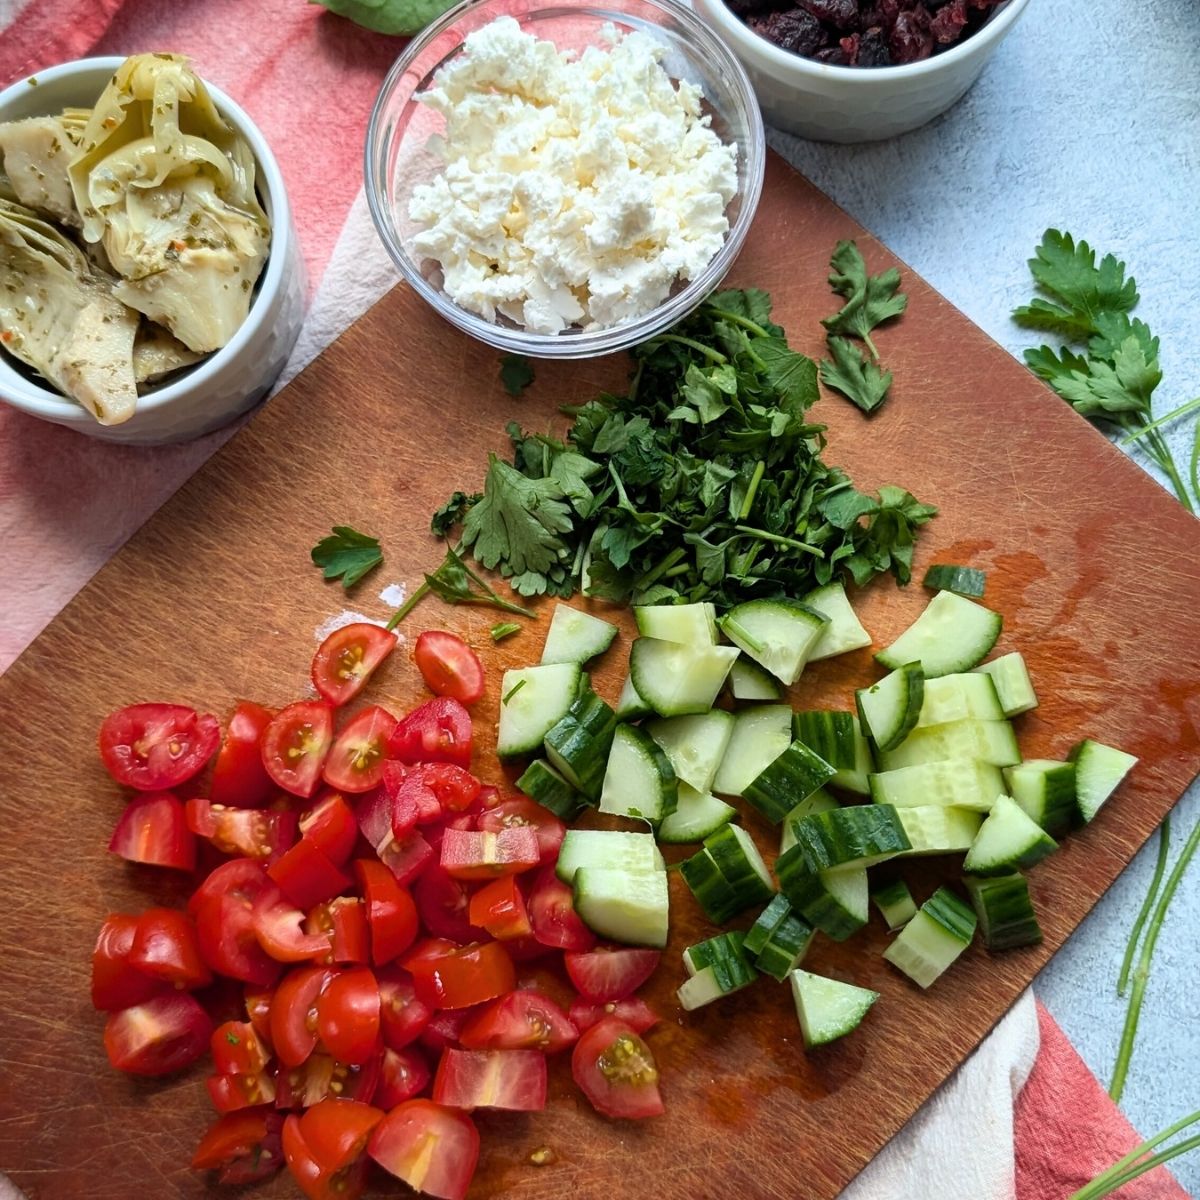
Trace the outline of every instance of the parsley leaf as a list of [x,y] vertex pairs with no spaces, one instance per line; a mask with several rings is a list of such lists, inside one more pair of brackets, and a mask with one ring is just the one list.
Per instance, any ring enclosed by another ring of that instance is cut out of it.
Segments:
[[453,527],[461,521],[465,511],[480,499],[479,492],[469,495],[461,491],[455,491],[447,501],[434,513],[430,523],[431,530],[438,538],[445,538]]
[[829,333],[856,336],[865,342],[876,362],[880,358],[869,333],[878,325],[903,313],[907,306],[907,295],[899,291],[900,275],[895,267],[876,275],[869,275],[863,256],[853,241],[843,240],[838,243],[831,259],[832,272],[828,281],[834,291],[847,299],[841,311],[821,321]]
[[508,394],[515,397],[520,395],[534,380],[533,368],[528,359],[522,355],[509,353],[502,356],[500,360],[500,380]]
[[871,412],[882,403],[892,382],[892,372],[883,370],[854,347],[851,340],[830,335],[827,340],[833,361],[823,360],[820,364],[820,378],[827,386],[840,392],[865,412]]
[[424,576],[424,582],[392,617],[385,628],[392,631],[426,595],[433,594],[450,604],[470,604],[494,607],[507,612],[529,617],[536,615],[532,610],[505,600],[463,562],[460,548],[447,548],[445,558],[435,571]]
[[332,526],[332,534],[320,540],[311,550],[312,563],[323,569],[323,575],[326,580],[341,578],[343,588],[347,591],[384,560],[378,539],[361,533],[349,526]]

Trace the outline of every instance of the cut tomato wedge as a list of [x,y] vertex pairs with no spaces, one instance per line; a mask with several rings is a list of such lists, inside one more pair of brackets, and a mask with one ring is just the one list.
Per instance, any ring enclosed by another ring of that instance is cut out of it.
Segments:
[[515,971],[511,960],[498,941],[464,946],[456,946],[416,959],[410,955],[403,963],[412,975],[417,996],[431,1008],[458,1009],[469,1007],[492,999],[514,989]]
[[471,924],[480,927],[496,939],[507,941],[531,935],[532,930],[522,892],[515,876],[510,875],[487,883],[471,896],[468,913]]
[[310,913],[305,926],[306,932],[322,934],[330,940],[330,951],[320,960],[342,964],[366,964],[370,959],[370,950],[366,906],[361,898],[341,896],[315,906]]
[[194,835],[188,826],[184,804],[171,792],[144,792],[128,803],[113,833],[108,849],[129,861],[189,871],[195,869],[196,847]]
[[317,845],[306,837],[302,838],[268,868],[268,875],[294,904],[305,910],[330,899],[351,887],[352,880],[337,864],[333,863]]
[[207,839],[222,853],[244,857],[265,863],[274,862],[296,841],[297,819],[293,812],[279,809],[226,807],[202,798],[191,798],[186,803],[187,825],[192,832]]
[[378,965],[389,963],[410,947],[415,939],[418,931],[418,917],[416,905],[410,893],[399,885],[391,871],[381,863],[360,858],[354,863],[354,870],[363,892],[371,943],[371,960]]
[[270,957],[281,963],[293,963],[326,958],[330,954],[331,938],[329,933],[304,931],[305,914],[279,893],[268,893],[259,900],[253,911],[253,923],[254,931],[260,945]]
[[215,1070],[218,1074],[253,1075],[263,1072],[270,1058],[270,1053],[252,1023],[232,1020],[219,1025],[212,1033],[210,1044]]
[[196,1170],[218,1170],[220,1184],[241,1185],[267,1179],[284,1164],[281,1143],[282,1116],[270,1110],[255,1109],[237,1112],[220,1118],[208,1129],[198,1145],[191,1164]]
[[468,1050],[449,1047],[443,1052],[435,1078],[432,1095],[435,1102],[470,1111],[478,1107],[514,1111],[539,1111],[545,1108],[547,1085],[546,1057],[536,1050]]
[[494,833],[472,830],[446,829],[441,845],[440,864],[443,871],[455,878],[465,880],[486,880],[527,871],[539,865],[541,856],[536,833],[529,826],[506,827]]
[[231,717],[214,768],[208,796],[213,803],[234,807],[258,807],[267,802],[275,791],[275,787],[262,762],[261,741],[267,727],[275,715],[274,711],[252,702],[243,701],[238,703]]
[[270,1039],[270,1013],[275,991],[273,987],[260,988],[249,984],[244,990],[244,1005],[249,1022],[259,1037],[269,1043]]
[[577,1040],[578,1029],[558,1005],[539,992],[532,990],[517,990],[489,1004],[464,1027],[459,1037],[464,1048],[505,1050],[532,1049],[549,1054],[562,1050]]
[[389,741],[388,749],[390,756],[404,763],[445,762],[468,768],[470,764],[472,740],[472,727],[470,715],[460,702],[448,697],[441,697],[421,705],[399,721]]
[[135,935],[128,957],[129,964],[139,970],[177,988],[190,990],[211,983],[212,975],[201,956],[193,923],[187,914],[178,910],[158,907],[148,909],[139,916]]
[[181,992],[170,992],[153,997],[141,1004],[110,1014],[104,1030],[104,1044],[110,1063],[119,1070],[137,1075],[160,1076],[176,1072],[200,1058],[208,1047],[212,1024],[206,1012],[191,995]]
[[317,1005],[320,995],[337,973],[336,969],[315,966],[295,968],[282,978],[277,986],[270,1010],[270,1038],[276,1054],[284,1067],[298,1067],[313,1053],[317,1044]]
[[276,1098],[276,1089],[273,1075],[264,1072],[257,1074],[215,1074],[207,1078],[205,1082],[213,1107],[220,1113],[230,1113],[246,1108],[273,1103]]
[[485,808],[476,819],[476,828],[481,831],[496,832],[509,828],[529,827],[537,836],[541,864],[552,863],[556,861],[566,830],[565,824],[550,812],[534,801],[523,796],[504,800],[497,798],[495,803]]
[[419,833],[414,831],[401,838],[395,838],[389,833],[384,840],[376,849],[380,860],[391,872],[400,885],[407,886],[427,874],[431,866],[437,865],[435,848]]
[[573,984],[585,999],[594,1003],[604,1003],[627,998],[653,974],[661,958],[661,951],[652,949],[606,946],[602,945],[585,953],[567,952],[564,957],[564,964]]
[[361,1064],[381,1049],[380,991],[374,975],[368,967],[348,969],[336,975],[316,1000],[317,1030],[321,1043],[337,1060],[350,1064]]
[[325,1099],[351,1099],[370,1104],[378,1086],[381,1056],[376,1054],[362,1064],[353,1065],[339,1062],[325,1053],[312,1053],[301,1066],[280,1070],[277,1075],[277,1091],[276,1106],[280,1108],[306,1108]]
[[469,918],[470,898],[469,890],[464,882],[453,878],[434,863],[423,871],[413,886],[412,893],[418,908],[422,926],[435,937],[447,938],[456,942],[467,942],[477,940],[483,936],[483,931],[473,926]]
[[325,795],[299,818],[299,828],[302,836],[319,849],[331,862],[340,867],[347,861],[357,841],[358,827],[354,812],[341,794],[334,792]]
[[285,1119],[282,1132],[282,1148],[287,1166],[297,1184],[309,1200],[356,1200],[365,1188],[367,1160],[363,1157],[338,1169],[328,1167],[320,1161],[307,1143],[302,1132],[302,1118],[292,1114]]
[[575,1081],[598,1112],[610,1117],[634,1119],[660,1115],[664,1110],[658,1084],[658,1072],[652,1052],[640,1036],[628,1025],[614,1017],[607,1017],[582,1034],[572,1053],[572,1074]]
[[397,719],[382,707],[374,706],[357,713],[336,738],[324,766],[324,779],[327,784],[342,791],[356,794],[367,792],[378,786],[382,778],[389,739],[397,724]]
[[569,951],[583,952],[594,948],[597,940],[575,911],[572,889],[557,878],[553,866],[545,866],[537,875],[526,899],[527,907],[535,939],[545,945]]
[[439,820],[444,816],[462,813],[470,809],[480,795],[482,787],[478,779],[462,767],[448,763],[431,763],[408,766],[390,761],[384,774],[384,785],[393,798],[392,831],[399,836],[418,825],[425,825]]
[[464,1200],[478,1161],[479,1135],[475,1125],[465,1113],[422,1099],[414,1099],[398,1105],[375,1127],[368,1144],[368,1154],[384,1169],[416,1190],[440,1200]]
[[102,723],[99,735],[99,749],[105,767],[117,782],[141,791],[156,792],[176,787],[199,773],[217,749],[221,731],[216,718],[209,714],[200,715],[190,707],[169,704],[151,703],[130,706],[110,714]]
[[614,1017],[623,1022],[639,1034],[644,1033],[659,1022],[658,1014],[644,1001],[636,996],[620,1000],[599,1004],[580,999],[571,1004],[568,1014],[569,1018],[581,1033],[608,1017]]
[[309,1150],[325,1172],[336,1172],[349,1165],[364,1152],[370,1133],[384,1116],[383,1111],[361,1101],[332,1099],[322,1101],[309,1108],[300,1118],[300,1131]]
[[465,705],[473,704],[483,696],[485,682],[483,666],[478,656],[462,638],[445,631],[425,631],[418,636],[414,650],[414,660],[427,685],[437,696],[450,697]]
[[377,971],[377,980],[380,992],[381,1033],[386,1046],[394,1050],[401,1050],[409,1046],[417,1038],[433,1016],[433,1010],[417,998],[411,975],[407,971],[396,965],[390,965]]
[[232,860],[215,869],[191,898],[187,908],[196,921],[197,941],[202,958],[212,970],[220,974],[262,987],[271,985],[279,975],[281,965],[266,954],[259,944],[254,927],[254,907],[265,894],[277,894],[277,889],[257,863],[245,858]]
[[167,985],[161,980],[134,967],[129,960],[137,930],[138,918],[130,914],[114,913],[106,917],[99,932],[92,957],[91,998],[94,1008],[103,1011],[114,1011],[137,1005],[164,991]]
[[367,621],[348,625],[334,631],[321,643],[313,659],[311,675],[314,685],[321,696],[335,706],[344,705],[358,694],[372,674],[394,649],[397,641],[395,634]]
[[278,713],[266,728],[261,741],[261,754],[264,768],[274,783],[284,791],[306,798],[311,797],[319,784],[323,766],[333,740],[333,707],[327,702],[307,701],[289,705]]

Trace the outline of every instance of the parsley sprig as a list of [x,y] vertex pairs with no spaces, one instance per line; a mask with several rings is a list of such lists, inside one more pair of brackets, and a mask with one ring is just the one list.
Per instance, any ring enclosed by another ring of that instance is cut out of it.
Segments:
[[311,558],[314,564],[323,569],[323,577],[327,580],[341,579],[343,588],[348,591],[366,575],[384,560],[378,539],[361,533],[349,525],[332,526],[331,535],[320,540],[311,550]]

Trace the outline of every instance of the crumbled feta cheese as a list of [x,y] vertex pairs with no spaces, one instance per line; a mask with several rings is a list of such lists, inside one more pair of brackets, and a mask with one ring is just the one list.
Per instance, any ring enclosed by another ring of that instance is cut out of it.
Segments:
[[736,144],[723,144],[701,112],[701,90],[686,81],[673,82],[660,63],[665,51],[646,34],[604,29],[608,49],[588,47],[577,57],[522,31],[515,18],[502,17],[466,37],[464,53],[436,73],[433,87],[418,98],[445,118],[446,130],[437,144],[447,166],[432,182],[414,187],[408,215],[424,228],[413,238],[415,251],[441,264],[446,292],[455,303],[492,321],[503,315],[534,333],[555,334],[571,326],[602,328],[641,316],[666,299],[677,279],[694,279],[718,252],[729,229],[724,209],[737,191]]

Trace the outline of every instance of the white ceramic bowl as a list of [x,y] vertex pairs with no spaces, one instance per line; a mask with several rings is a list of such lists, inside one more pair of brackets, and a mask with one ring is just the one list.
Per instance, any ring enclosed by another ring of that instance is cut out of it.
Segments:
[[920,62],[889,67],[865,68],[824,65],[780,48],[754,32],[720,0],[692,0],[696,10],[732,48],[751,77],[766,121],[782,130],[816,140],[849,143],[880,140],[914,130],[950,108],[975,82],[987,61],[1025,10],[1029,0],[1008,0],[996,8],[984,26],[949,49]]
[[[0,354],[0,400],[23,412],[100,439],[131,444],[155,444],[192,439],[223,426],[253,407],[266,393],[284,365],[299,334],[306,302],[306,279],[290,208],[279,167],[264,137],[242,109],[214,85],[207,85],[220,114],[246,139],[257,161],[259,197],[272,224],[272,246],[247,317],[228,344],[174,381],[139,398],[134,416],[120,425],[102,426],[78,403],[45,386],[39,386],[14,367],[12,360]],[[66,106],[92,106],[123,59],[117,56],[79,60],[45,70],[0,92],[0,122],[57,112]]]

